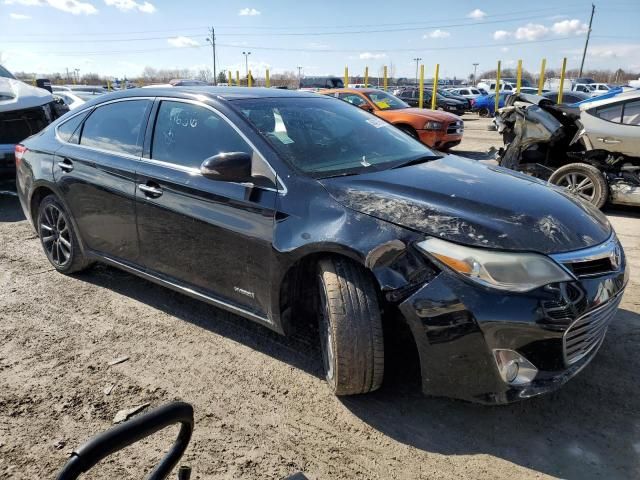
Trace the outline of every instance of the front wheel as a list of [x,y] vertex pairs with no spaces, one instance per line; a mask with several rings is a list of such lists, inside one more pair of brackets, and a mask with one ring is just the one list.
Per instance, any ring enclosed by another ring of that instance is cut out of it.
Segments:
[[549,177],[549,182],[562,187],[592,204],[598,208],[603,207],[608,198],[608,184],[602,173],[595,167],[591,165],[580,163],[572,163],[559,168]]
[[384,347],[381,314],[374,284],[364,268],[349,260],[342,258],[328,258],[319,262],[318,268],[320,308],[319,323],[321,344],[326,381],[336,395],[346,395],[366,393],[378,389],[382,382],[384,370]]

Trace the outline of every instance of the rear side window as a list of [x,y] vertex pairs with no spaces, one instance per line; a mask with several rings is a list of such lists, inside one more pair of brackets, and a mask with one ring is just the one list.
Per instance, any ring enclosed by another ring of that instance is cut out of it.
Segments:
[[57,129],[57,133],[59,138],[63,141],[76,144],[78,143],[78,135],[77,133],[82,122],[88,115],[89,111],[77,115],[64,123],[62,123]]
[[623,116],[622,123],[629,125],[640,126],[640,101],[625,103]]
[[612,106],[600,107],[596,109],[595,115],[601,119],[617,123],[621,123],[622,109],[622,104],[618,104]]
[[140,155],[145,122],[145,113],[149,104],[148,100],[129,100],[97,107],[85,122],[82,131],[80,145],[121,153],[133,155]]
[[[214,112],[204,107],[188,103],[169,101],[163,101],[158,110],[153,136],[151,158],[157,160],[193,168],[199,168],[204,160],[219,153],[232,152],[242,152],[251,153],[252,149],[229,123]],[[275,120],[273,115],[269,118],[260,118],[255,121],[266,123],[275,129]]]

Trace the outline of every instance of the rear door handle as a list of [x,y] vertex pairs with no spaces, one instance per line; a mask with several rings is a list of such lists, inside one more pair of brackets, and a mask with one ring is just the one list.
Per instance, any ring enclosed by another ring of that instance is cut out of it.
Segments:
[[65,171],[66,172],[71,172],[74,168],[73,164],[69,159],[65,158],[64,160],[58,162],[57,164],[61,170]]
[[138,187],[147,197],[155,198],[160,197],[163,193],[162,189],[158,186],[154,186],[146,184],[139,184]]
[[599,137],[598,140],[606,144],[617,144],[621,143],[621,140],[609,138]]

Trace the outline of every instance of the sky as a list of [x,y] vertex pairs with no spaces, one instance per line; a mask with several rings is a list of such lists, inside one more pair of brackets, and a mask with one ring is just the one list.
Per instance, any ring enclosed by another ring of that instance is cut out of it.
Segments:
[[[526,70],[538,72],[542,57],[547,58],[547,67],[559,69],[564,56],[568,58],[568,68],[579,67],[591,10],[591,0],[537,0],[532,2],[411,0],[396,2],[373,0],[362,1],[236,0],[0,0],[0,62],[10,70],[43,73],[80,69],[80,74],[92,72],[117,78],[139,76],[145,67],[166,68],[212,69],[212,48],[206,40],[209,26],[215,28],[217,48],[217,69],[245,70],[244,52],[251,52],[247,59],[254,76],[263,76],[267,67],[272,74],[301,69],[303,75],[343,75],[345,65],[351,74],[363,74],[367,65],[371,76],[378,75],[383,65],[393,66],[396,76],[414,77],[417,57],[425,66],[425,76],[430,77],[439,62],[441,77],[466,78],[473,70],[473,63],[478,63],[478,73],[494,68],[500,59],[504,68],[514,67],[520,58]],[[596,0],[596,10],[585,68],[640,70],[640,0]]]

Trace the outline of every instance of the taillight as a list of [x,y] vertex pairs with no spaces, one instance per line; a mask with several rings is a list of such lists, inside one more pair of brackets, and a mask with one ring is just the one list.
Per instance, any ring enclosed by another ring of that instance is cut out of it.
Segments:
[[22,145],[18,144],[15,147],[15,152],[14,152],[16,167],[18,167],[24,155],[27,152],[28,148]]

